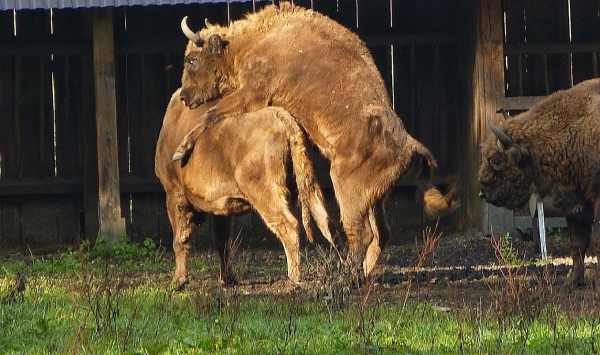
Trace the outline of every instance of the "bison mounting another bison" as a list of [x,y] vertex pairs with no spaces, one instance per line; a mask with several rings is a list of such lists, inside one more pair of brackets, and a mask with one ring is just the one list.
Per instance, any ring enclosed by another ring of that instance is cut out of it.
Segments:
[[392,108],[386,87],[369,51],[358,36],[331,19],[316,12],[281,1],[280,6],[270,5],[225,27],[209,24],[197,33],[189,29],[184,18],[181,28],[190,40],[186,49],[180,98],[190,110],[219,97],[218,103],[198,117],[197,124],[184,139],[172,159],[186,159],[192,149],[199,151],[198,141],[203,131],[220,120],[260,110],[269,106],[279,106],[289,112],[331,163],[330,174],[351,259],[367,274],[372,270],[382,249],[390,237],[390,231],[385,218],[384,203],[393,185],[413,167],[419,167],[421,171],[419,183],[427,212],[433,214],[444,213],[457,207],[455,188],[444,197],[431,183],[431,176],[437,164],[429,150],[407,133],[401,121]]
[[[488,118],[489,123],[494,134],[489,136],[482,146],[483,163],[479,171],[479,181],[481,185],[480,197],[495,206],[517,209],[525,205],[534,191],[541,197],[552,197],[554,205],[564,212],[571,240],[571,255],[573,259],[573,268],[566,284],[572,286],[582,285],[584,281],[584,258],[589,249],[597,253],[600,243],[600,78],[579,83],[570,89],[556,92],[526,112],[502,122],[497,126]],[[600,286],[596,275],[596,287]]]

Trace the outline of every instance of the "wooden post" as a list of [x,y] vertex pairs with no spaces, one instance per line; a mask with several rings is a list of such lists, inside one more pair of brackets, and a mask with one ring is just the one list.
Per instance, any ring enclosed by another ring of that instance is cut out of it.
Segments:
[[[504,96],[504,64],[503,41],[503,18],[501,4],[501,0],[483,0],[476,2],[478,7],[477,12],[477,36],[475,76],[477,77],[479,91],[476,95],[483,100],[476,100],[475,117],[479,127],[479,137],[482,141],[490,132],[485,123],[487,115],[497,121],[497,99]],[[484,211],[484,232],[491,232],[496,238],[507,232],[514,230],[513,213],[503,208],[498,208],[486,203],[483,205]]]
[[458,226],[463,229],[472,228],[490,232],[489,225],[493,226],[494,235],[505,232],[508,224],[512,221],[512,214],[504,209],[485,204],[478,196],[479,188],[477,181],[477,172],[481,163],[479,146],[488,132],[485,122],[485,116],[496,117],[496,98],[504,96],[503,39],[502,33],[503,23],[501,0],[462,0],[457,7],[458,37],[462,39],[459,44],[461,91],[465,92],[461,106],[465,108],[459,123],[459,133],[461,142],[460,151],[461,168],[459,170],[459,178],[461,182],[461,209]]
[[95,8],[93,15],[93,41],[95,92],[96,119],[99,186],[98,197],[99,235],[107,237],[110,243],[114,243],[119,235],[125,235],[125,220],[121,216],[119,180],[117,134],[116,113],[115,64],[112,8]]

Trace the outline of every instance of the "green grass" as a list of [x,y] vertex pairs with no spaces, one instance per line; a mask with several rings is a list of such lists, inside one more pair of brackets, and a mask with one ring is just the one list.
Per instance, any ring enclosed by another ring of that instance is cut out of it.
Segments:
[[[136,258],[102,258],[89,251],[77,251],[46,258],[35,258],[25,261],[6,262],[0,268],[0,298],[8,294],[18,273],[26,275],[28,282],[22,298],[0,305],[0,353],[15,354],[350,354],[523,354],[558,353],[586,354],[598,351],[600,321],[594,312],[578,316],[569,315],[550,305],[535,313],[502,315],[489,309],[474,309],[466,308],[441,310],[426,303],[404,305],[402,294],[394,304],[378,301],[376,289],[370,294],[368,303],[358,292],[340,309],[330,312],[321,298],[309,296],[307,292],[299,291],[284,295],[256,296],[241,288],[223,289],[207,282],[182,292],[174,292],[168,286],[172,265],[160,260],[152,253]],[[219,265],[208,265],[205,261],[193,260],[191,264],[214,270]]]

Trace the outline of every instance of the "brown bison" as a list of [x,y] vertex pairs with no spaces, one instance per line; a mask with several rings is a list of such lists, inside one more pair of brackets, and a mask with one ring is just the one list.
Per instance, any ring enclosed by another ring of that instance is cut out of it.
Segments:
[[180,97],[190,109],[215,98],[222,99],[202,116],[197,125],[186,137],[173,156],[174,160],[184,158],[202,131],[212,124],[226,117],[259,110],[270,105],[283,107],[295,118],[331,164],[330,174],[340,211],[341,222],[347,237],[349,251],[355,261],[361,263],[366,274],[370,272],[390,235],[384,212],[384,201],[394,183],[405,175],[411,166],[422,165],[422,182],[427,212],[447,211],[452,205],[452,194],[445,197],[430,184],[430,177],[437,165],[430,151],[407,133],[401,121],[392,108],[384,82],[366,46],[355,34],[334,21],[318,13],[282,2],[279,7],[271,5],[241,20],[232,22],[228,28],[209,24],[197,34],[189,29],[184,17],[181,28],[190,40],[185,55]]
[[566,283],[576,286],[584,282],[584,257],[590,245],[595,252],[598,246],[600,229],[600,153],[600,79],[593,79],[581,83],[570,89],[556,92],[526,112],[502,122],[497,126],[488,118],[489,123],[494,133],[488,137],[482,147],[483,162],[479,171],[480,196],[488,202],[496,206],[503,206],[509,209],[517,209],[525,205],[534,191],[542,197],[552,197],[554,205],[565,213],[571,240],[571,253],[573,260],[573,269]]
[[[309,240],[313,241],[309,225],[311,213],[324,236],[331,242],[328,216],[323,204],[322,194],[306,152],[303,132],[287,111],[273,106],[240,116],[231,117],[213,126],[202,134],[196,142],[196,150],[191,154],[185,168],[171,162],[171,155],[182,138],[196,123],[198,119],[211,105],[207,104],[195,110],[190,110],[179,100],[178,92],[172,96],[166,111],[157,144],[155,158],[155,172],[166,192],[166,202],[168,215],[173,231],[173,244],[176,266],[172,281],[180,288],[187,283],[186,259],[190,246],[190,233],[200,210],[222,216],[233,215],[255,210],[283,244],[287,259],[289,280],[299,282],[299,233],[298,222],[290,210],[288,203],[287,171],[290,156],[298,190],[298,200],[301,206],[303,223]],[[226,285],[236,282],[229,264],[229,229],[225,218],[216,218],[215,242],[221,261],[220,278]]]

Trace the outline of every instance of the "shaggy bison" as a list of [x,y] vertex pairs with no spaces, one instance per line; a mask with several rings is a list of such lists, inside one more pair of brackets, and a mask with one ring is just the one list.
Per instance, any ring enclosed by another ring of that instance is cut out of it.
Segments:
[[[304,135],[288,112],[280,108],[270,107],[240,116],[231,117],[213,126],[202,134],[196,142],[196,150],[191,154],[185,168],[171,162],[171,155],[182,138],[211,105],[207,104],[195,110],[191,110],[178,100],[178,92],[173,95],[166,111],[157,144],[155,158],[155,172],[166,192],[167,213],[174,233],[173,238],[176,266],[172,281],[180,288],[187,283],[187,272],[186,263],[192,227],[200,211],[209,212],[219,216],[233,215],[255,210],[283,244],[287,259],[289,280],[299,282],[299,233],[298,222],[290,210],[288,203],[287,171],[290,157],[298,191],[298,199],[301,206],[303,222],[308,239],[313,241],[309,226],[311,213],[324,236],[331,242],[328,216],[323,204],[322,195],[306,153]],[[227,285],[235,282],[229,263],[229,229],[224,218],[217,218],[215,239],[221,262],[221,280]]]
[[488,118],[489,123],[494,134],[489,136],[482,147],[483,162],[479,170],[480,196],[492,205],[515,209],[524,206],[534,191],[542,197],[552,197],[554,205],[565,213],[571,240],[571,253],[573,260],[573,268],[566,284],[574,286],[581,285],[584,280],[584,258],[590,246],[596,252],[600,238],[600,154],[600,79],[593,79],[581,83],[570,89],[556,92],[529,110],[513,118],[503,121],[497,126]]
[[331,164],[330,175],[339,207],[342,226],[346,233],[350,255],[369,273],[390,236],[384,212],[384,201],[394,183],[405,175],[410,168],[419,165],[422,170],[421,186],[424,192],[426,211],[433,213],[450,210],[454,205],[454,191],[445,197],[429,182],[436,163],[430,151],[407,133],[401,121],[392,108],[384,82],[367,48],[358,36],[334,21],[318,13],[282,2],[279,7],[271,5],[241,20],[232,22],[228,28],[210,24],[198,33],[189,30],[184,17],[181,28],[190,40],[185,53],[180,99],[191,108],[216,98],[222,98],[217,104],[200,117],[196,126],[185,138],[173,156],[174,160],[183,158],[191,150],[201,131],[223,118],[259,110],[270,105],[283,107],[295,118]]

